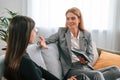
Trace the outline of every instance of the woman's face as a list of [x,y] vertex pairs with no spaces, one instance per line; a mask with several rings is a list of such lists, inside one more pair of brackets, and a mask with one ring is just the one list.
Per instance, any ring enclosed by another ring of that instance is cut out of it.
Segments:
[[78,18],[79,17],[74,14],[70,12],[68,12],[66,16],[66,24],[69,29],[78,28],[78,24],[80,23],[80,19]]
[[34,43],[35,38],[37,31],[36,27],[35,29],[34,27],[33,30],[31,32],[29,43]]

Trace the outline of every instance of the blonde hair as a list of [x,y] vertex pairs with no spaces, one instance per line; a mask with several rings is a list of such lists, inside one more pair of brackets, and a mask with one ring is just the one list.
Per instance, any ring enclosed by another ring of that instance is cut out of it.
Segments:
[[[71,8],[67,10],[65,15],[66,15],[70,12],[76,15],[80,20],[80,22],[78,26],[79,29],[84,31],[85,30],[83,20],[81,12],[78,8],[74,7]],[[66,28],[68,28],[67,25],[68,24],[65,24]]]

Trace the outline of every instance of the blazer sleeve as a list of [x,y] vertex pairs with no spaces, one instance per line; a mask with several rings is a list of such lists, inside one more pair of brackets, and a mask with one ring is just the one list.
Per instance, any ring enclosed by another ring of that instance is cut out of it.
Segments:
[[20,67],[20,76],[22,79],[23,80],[42,80],[42,73],[40,69],[36,68],[35,64],[29,59],[23,58],[25,59],[22,59]]
[[60,41],[60,37],[66,36],[65,35],[65,31],[66,33],[67,29],[63,27],[60,27],[58,30],[58,32],[45,39],[47,44],[51,43],[58,42]]
[[47,44],[57,42],[58,40],[58,36],[59,38],[58,33],[58,32],[45,39]]
[[90,33],[88,31],[87,38],[87,47],[86,52],[90,60],[90,62],[92,62],[94,57],[93,52],[92,39],[92,37]]

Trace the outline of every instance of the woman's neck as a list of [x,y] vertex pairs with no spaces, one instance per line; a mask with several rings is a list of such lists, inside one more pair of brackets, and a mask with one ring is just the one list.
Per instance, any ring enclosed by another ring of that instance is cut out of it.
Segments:
[[71,33],[72,31],[73,36],[77,38],[79,30],[80,29],[74,28],[76,29],[70,29]]

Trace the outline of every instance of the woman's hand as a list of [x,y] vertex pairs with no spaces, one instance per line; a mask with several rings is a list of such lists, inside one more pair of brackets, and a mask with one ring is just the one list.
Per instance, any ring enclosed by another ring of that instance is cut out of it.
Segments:
[[68,80],[77,80],[76,77],[77,76],[73,76],[67,79]]
[[40,41],[39,45],[43,47],[44,48],[48,48],[46,44],[45,39],[41,36],[39,36]]
[[80,56],[78,56],[79,60],[80,60],[81,64],[87,64],[89,62],[87,61],[83,58]]

